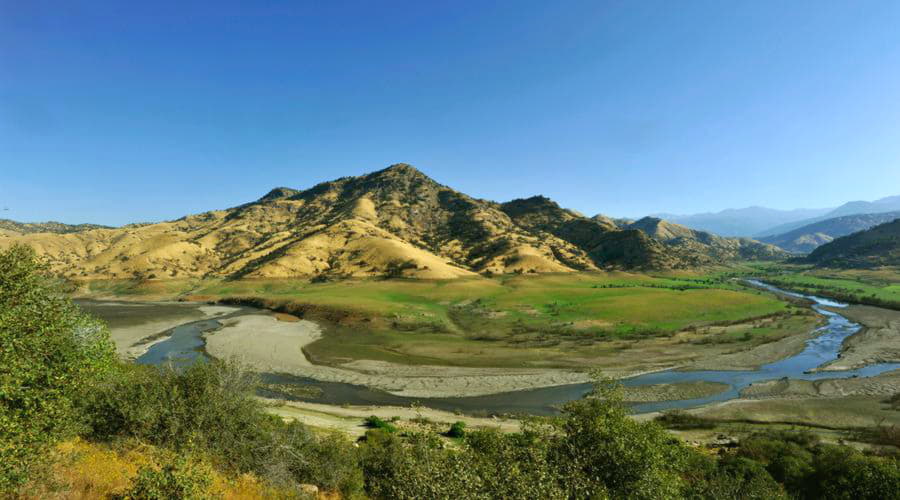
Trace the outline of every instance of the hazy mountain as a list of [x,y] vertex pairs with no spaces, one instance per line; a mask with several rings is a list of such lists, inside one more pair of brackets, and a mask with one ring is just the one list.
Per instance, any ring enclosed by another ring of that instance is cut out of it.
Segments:
[[806,225],[802,227],[780,235],[765,237],[759,240],[776,245],[790,252],[807,253],[824,244],[830,242],[836,238],[844,236],[888,222],[900,217],[900,211],[877,214],[859,214],[832,218]]
[[779,210],[756,206],[738,209],[728,209],[714,213],[703,213],[690,215],[658,214],[652,216],[686,226],[692,229],[710,232],[723,236],[752,236],[771,227],[795,221],[803,220],[823,215],[831,210],[830,208],[820,209]]
[[900,218],[893,221],[870,228],[870,229],[839,238],[816,249],[805,258],[806,262],[825,267],[851,268],[887,266],[900,266]]
[[370,174],[322,183],[304,191],[278,187],[259,199],[237,207],[191,215],[175,221],[90,230],[65,234],[35,233],[0,238],[0,247],[16,241],[27,243],[48,259],[55,269],[72,277],[130,278],[229,277],[332,277],[393,275],[426,278],[451,278],[486,272],[560,272],[606,268],[634,269],[651,268],[680,268],[746,256],[741,252],[710,252],[708,248],[658,240],[635,228],[620,229],[615,221],[587,218],[540,196],[501,204],[473,198],[437,183],[410,165],[400,164]]
[[789,222],[774,226],[759,232],[754,236],[761,237],[778,235],[793,231],[804,226],[829,219],[843,216],[861,214],[870,214],[900,211],[900,196],[893,196],[880,199],[872,202],[860,201],[855,201],[846,203],[837,208],[829,211],[825,214],[806,219]]

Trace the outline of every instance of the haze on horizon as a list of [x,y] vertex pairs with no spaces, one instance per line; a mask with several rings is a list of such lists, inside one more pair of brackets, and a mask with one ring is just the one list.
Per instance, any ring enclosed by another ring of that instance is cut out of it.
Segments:
[[506,2],[492,6],[468,1],[439,6],[428,3],[309,2],[251,5],[241,2],[160,2],[126,5],[113,1],[27,2],[0,0],[0,208],[0,218],[110,224],[168,219],[254,200],[276,185],[303,189],[325,180],[377,170],[398,162],[411,163],[434,179],[473,196],[501,201],[540,193],[582,213],[632,217],[661,212],[683,214],[759,205],[779,209],[824,207],[900,194],[900,4],[893,2],[689,2]]

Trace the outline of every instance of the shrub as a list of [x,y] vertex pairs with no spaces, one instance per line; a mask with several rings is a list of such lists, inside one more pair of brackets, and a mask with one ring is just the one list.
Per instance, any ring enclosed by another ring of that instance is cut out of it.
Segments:
[[47,267],[36,258],[34,251],[27,247],[17,245],[0,252],[0,493],[12,491],[34,474],[47,457],[50,446],[76,430],[78,421],[75,403],[83,397],[114,362],[114,353],[106,328],[72,304],[47,274]]
[[389,433],[393,433],[397,431],[397,428],[393,424],[382,419],[374,415],[366,418],[365,421],[365,425],[370,428],[377,429],[381,429]]
[[180,374],[172,368],[125,365],[85,402],[92,438],[107,440],[117,437],[130,437],[175,450],[190,451],[197,449],[221,457],[226,465],[240,471],[258,470],[267,461],[273,446],[274,432],[280,423],[277,418],[264,412],[261,403],[250,396],[256,379],[234,364],[215,361],[207,363],[196,363]]
[[465,434],[465,430],[466,424],[462,421],[457,421],[451,425],[446,435],[452,438],[462,438]]
[[235,472],[252,472],[282,487],[298,483],[310,483],[351,496],[363,487],[354,446],[345,437],[333,434],[316,434],[298,422],[287,423],[265,412],[261,403],[251,396],[256,378],[232,363],[213,361],[208,363],[196,363],[181,373],[172,369],[132,365],[124,365],[86,402],[85,409],[90,427],[90,437],[106,441],[124,438],[132,438],[174,450],[182,454],[197,454],[213,457],[217,463]]
[[711,429],[716,426],[715,422],[709,419],[688,413],[682,410],[670,410],[655,418],[655,421],[666,428],[673,429]]
[[900,499],[900,463],[896,459],[865,456],[849,447],[830,445],[822,445],[816,454],[812,466],[814,472],[808,477],[800,496],[811,499],[816,498],[859,500],[892,499]]
[[185,458],[179,458],[174,461],[158,468],[149,466],[145,466],[140,469],[132,485],[124,494],[112,497],[121,499],[152,500],[187,499],[195,500],[214,498],[209,492],[213,482],[210,467],[189,460]]

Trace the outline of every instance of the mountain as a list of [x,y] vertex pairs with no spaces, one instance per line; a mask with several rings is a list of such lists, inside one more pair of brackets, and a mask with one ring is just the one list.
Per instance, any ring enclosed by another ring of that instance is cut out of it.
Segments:
[[890,196],[872,202],[862,201],[857,201],[849,202],[835,209],[826,215],[830,218],[858,214],[870,214],[900,211],[900,196]]
[[883,266],[900,266],[900,218],[893,221],[882,224],[869,229],[839,238],[816,249],[805,258],[805,262],[811,263],[823,267],[848,268],[865,268]]
[[743,253],[703,255],[707,247],[683,248],[687,245],[659,240],[636,228],[620,228],[614,220],[590,219],[541,196],[501,203],[476,199],[439,184],[409,165],[400,164],[365,175],[325,182],[305,190],[275,188],[258,200],[235,207],[188,216],[174,221],[89,230],[64,234],[44,233],[21,234],[0,239],[0,248],[18,242],[30,245],[47,258],[55,270],[74,278],[129,278],[242,277],[265,278],[304,277],[327,279],[346,277],[397,276],[440,279],[467,276],[477,273],[558,272],[604,268],[627,269],[685,268],[700,263],[718,263]]
[[774,226],[791,222],[819,216],[828,212],[832,209],[811,209],[779,210],[762,207],[748,207],[740,209],[727,209],[719,212],[688,215],[657,214],[652,217],[659,218],[697,230],[705,231],[724,236],[751,236]]
[[694,265],[703,265],[732,260],[742,259],[753,260],[767,260],[784,258],[788,255],[781,249],[774,246],[747,238],[728,238],[715,235],[708,232],[694,230],[687,227],[657,218],[651,217],[645,217],[625,227],[640,230],[655,240],[665,244],[675,256]]
[[832,218],[810,224],[783,234],[761,238],[760,241],[773,244],[787,251],[798,253],[807,253],[824,244],[830,242],[836,238],[844,236],[888,222],[900,217],[900,211],[877,214],[859,214]]
[[860,201],[855,201],[846,203],[824,214],[806,219],[792,221],[774,226],[755,234],[755,237],[761,237],[773,236],[787,233],[808,225],[834,218],[850,215],[883,213],[887,212],[900,211],[900,196],[893,196],[880,199],[872,202]]
[[109,229],[109,227],[95,224],[83,224],[71,225],[53,221],[38,223],[22,223],[6,219],[0,219],[0,236],[12,236],[36,233],[49,233],[64,234],[81,232],[96,229]]

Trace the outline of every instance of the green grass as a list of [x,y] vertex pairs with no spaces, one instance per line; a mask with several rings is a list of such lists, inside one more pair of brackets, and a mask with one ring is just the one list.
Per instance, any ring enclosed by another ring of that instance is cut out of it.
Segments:
[[[774,315],[785,315],[796,309],[772,295],[740,286],[727,270],[708,274],[672,273],[656,276],[620,272],[519,275],[439,281],[411,280],[356,280],[313,284],[298,280],[212,280],[195,283],[170,284],[166,286],[185,297],[208,300],[227,298],[256,298],[270,307],[294,313],[302,312],[325,325],[326,336],[306,348],[307,355],[316,363],[337,364],[358,359],[378,360],[404,364],[471,366],[550,366],[583,367],[622,357],[623,348],[638,359],[642,354],[632,344],[644,339],[666,339],[681,330],[736,323]],[[791,323],[767,329],[746,327],[747,333],[710,333],[711,344],[734,343],[753,345],[796,333],[799,327]],[[105,292],[135,293],[122,284],[96,285]],[[159,289],[160,285],[140,284],[130,286]],[[808,328],[811,319],[802,318]]]
[[781,266],[766,269],[764,276],[767,281],[804,293],[826,296],[845,301],[900,309],[900,270],[887,268],[875,270],[839,270],[817,269],[794,266]]

